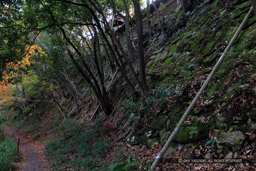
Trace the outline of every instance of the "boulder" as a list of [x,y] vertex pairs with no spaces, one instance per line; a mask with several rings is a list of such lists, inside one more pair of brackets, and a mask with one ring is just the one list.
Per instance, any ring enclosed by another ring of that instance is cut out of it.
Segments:
[[249,117],[250,117],[252,121],[256,121],[256,108],[255,108],[249,113]]
[[191,149],[188,149],[186,147],[182,153],[182,158],[186,159],[190,159],[195,158],[195,156],[192,151]]
[[212,153],[206,153],[204,157],[206,159],[212,159],[213,158],[211,154]]
[[131,136],[127,138],[127,142],[132,146],[134,145],[138,145],[139,144],[139,140],[138,136],[134,135]]
[[193,127],[182,127],[175,138],[175,142],[176,141],[180,143],[185,144],[193,142],[197,142],[198,141],[206,138],[207,137],[208,137],[208,131],[207,125],[201,124],[197,125],[199,126]]
[[247,121],[247,124],[250,129],[253,123],[253,122],[250,117]]
[[160,137],[162,137],[165,132],[166,134],[166,129],[165,128],[160,131],[159,132]]
[[255,141],[251,143],[251,146],[255,148],[256,148],[256,141]]
[[160,130],[166,127],[166,122],[167,124],[168,117],[164,115],[157,117],[153,119],[149,125],[149,127],[150,129],[155,131],[156,130]]
[[152,148],[152,145],[156,142],[158,142],[158,139],[156,138],[152,138],[154,139],[148,139],[147,147],[148,146],[150,148]]
[[238,152],[235,152],[233,156],[233,158],[237,158],[238,156]]
[[174,152],[177,150],[175,147],[169,147],[166,152],[166,155]]
[[233,152],[230,152],[223,158],[228,159],[232,159],[233,157]]
[[163,146],[169,137],[169,133],[168,132],[164,132],[162,135],[161,137],[160,135],[160,141]]
[[224,132],[222,133],[217,137],[219,144],[228,144],[232,146],[237,145],[241,145],[241,144],[244,140],[245,139],[245,135],[240,131],[235,131],[231,132]]
[[226,118],[222,116],[221,117],[217,117],[217,122],[216,120],[217,124],[217,127],[220,128],[225,128],[227,126],[226,122]]

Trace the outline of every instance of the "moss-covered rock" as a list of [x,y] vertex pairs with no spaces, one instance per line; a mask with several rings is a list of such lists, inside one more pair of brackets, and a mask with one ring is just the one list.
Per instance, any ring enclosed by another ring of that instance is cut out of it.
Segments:
[[157,117],[152,120],[149,126],[150,129],[155,130],[160,130],[166,127],[166,122],[167,124],[168,117],[164,115]]
[[[216,0],[211,3],[211,9],[207,10],[202,16],[192,16],[186,25],[175,32],[169,45],[169,51],[167,56],[164,51],[159,51],[159,54],[155,54],[154,59],[149,62],[149,72],[155,75],[159,79],[156,81],[151,81],[152,87],[182,85],[182,88],[189,83],[193,82],[197,78],[203,75],[208,75],[228,44],[249,9],[250,5],[249,1],[244,1],[228,2],[228,8],[219,8],[220,3]],[[210,84],[202,97],[202,101],[211,101],[210,105],[200,106],[199,114],[205,117],[213,115],[213,112],[218,110],[222,117],[211,117],[206,126],[198,123],[193,123],[191,127],[182,128],[176,137],[176,141],[183,143],[199,140],[203,137],[208,137],[208,129],[219,129],[226,130],[234,126],[232,119],[228,119],[227,115],[231,112],[228,104],[236,94],[241,85],[247,85],[250,81],[250,75],[256,72],[256,62],[255,58],[256,52],[256,16],[252,16],[248,21],[246,26],[242,31],[235,43],[227,54],[225,59],[219,68]],[[185,108],[189,101],[176,99],[177,103],[182,109],[175,108],[171,110],[168,116],[168,127],[165,132],[173,130],[184,112],[182,105]],[[150,124],[150,128],[154,130],[161,130],[165,127],[165,123],[161,125],[159,119],[155,117]],[[159,140],[162,141],[163,133]],[[245,67],[238,68],[242,65]],[[195,88],[193,91],[199,89]]]
[[163,146],[169,137],[170,135],[170,133],[169,132],[164,132],[160,138],[160,141]]
[[148,139],[148,141],[147,145],[150,149],[152,145],[156,142],[158,142],[158,139],[156,138],[152,138],[154,139]]
[[141,135],[138,139],[138,142],[141,144],[148,145],[148,142],[149,138],[147,136],[143,135],[142,137]]
[[208,125],[205,125],[201,124],[201,126],[194,126],[186,127],[182,127],[175,138],[175,142],[176,141],[183,144],[191,143],[192,142],[196,142],[200,140],[204,139],[208,137]]
[[245,137],[243,133],[239,131],[235,131],[231,132],[224,132],[217,136],[217,137],[219,144],[224,144],[224,143],[232,145],[242,145],[240,144],[244,141]]
[[168,128],[167,126],[167,130],[173,130],[176,126],[184,112],[184,110],[183,110],[179,107],[174,108],[170,113],[169,116],[169,121],[167,122]]
[[138,135],[132,135],[128,136],[129,137],[125,140],[131,145],[136,145],[140,143],[140,139]]
[[157,62],[165,59],[168,55],[168,50],[163,50],[162,52],[157,54],[155,60],[155,62]]
[[175,142],[176,141],[180,143],[184,143],[183,144],[189,143],[191,142],[190,133],[193,131],[198,131],[198,128],[192,127],[194,128],[188,127],[186,128],[182,127],[178,133],[175,138]]

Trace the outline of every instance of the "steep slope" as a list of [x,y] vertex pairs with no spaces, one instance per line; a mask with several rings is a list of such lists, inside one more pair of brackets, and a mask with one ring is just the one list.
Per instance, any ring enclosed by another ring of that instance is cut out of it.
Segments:
[[[142,144],[146,145],[149,149],[156,147],[155,142],[163,145],[183,114],[186,108],[192,100],[206,79],[208,75],[229,42],[251,6],[250,1],[217,1],[203,3],[190,13],[179,13],[176,15],[172,14],[165,18],[165,22],[169,37],[165,41],[161,40],[161,35],[158,35],[149,47],[147,69],[148,67],[148,77],[152,90],[152,95],[146,102],[146,112],[138,108],[132,109],[127,108],[126,113],[135,113],[135,117],[141,118],[136,127],[134,133],[128,136],[127,140],[131,145]],[[255,54],[256,56],[256,17],[254,14],[249,20],[242,32],[229,52],[224,62],[217,72],[214,78],[190,115],[175,140],[174,148],[170,148],[170,151],[181,151],[179,158],[227,158],[248,159],[250,164],[255,155],[255,127],[256,67]],[[139,107],[139,102],[133,102],[133,105]],[[185,148],[177,150],[178,145]],[[169,161],[165,167],[170,167]],[[170,152],[172,157],[177,156]]]
[[[142,100],[131,95],[126,82],[117,76],[110,91],[116,105],[113,114],[107,118],[100,109],[95,122],[87,122],[97,105],[93,93],[87,96],[82,108],[69,118],[60,114],[57,107],[39,105],[31,110],[38,118],[33,115],[21,120],[20,128],[35,135],[49,135],[42,133],[50,131],[49,142],[45,149],[53,170],[108,170],[148,170],[150,166],[194,97],[206,79],[208,75],[226,47],[250,7],[250,0],[237,0],[233,1],[219,0],[197,0],[201,3],[191,12],[180,12],[176,14],[170,14],[162,19],[165,33],[161,33],[160,28],[155,28],[155,34],[152,39],[146,36],[144,42],[147,47],[145,58],[147,62],[147,79],[150,90],[147,97]],[[201,170],[228,169],[249,170],[256,166],[253,160],[256,156],[255,152],[256,144],[256,62],[255,58],[256,52],[256,14],[249,19],[244,28],[208,87],[176,137],[174,142],[168,150],[167,154],[158,166],[158,170],[196,169]],[[202,163],[191,162],[189,159],[211,159],[237,159],[233,163],[221,160],[219,162],[207,161],[211,165],[206,165],[204,160]],[[65,88],[62,95],[59,91],[60,100],[66,93]],[[180,163],[180,159],[187,159],[187,163]],[[71,94],[66,94],[67,98],[72,100]],[[14,123],[17,116],[12,115]],[[87,87],[83,83],[82,88]]]
[[[212,68],[217,61],[238,27],[244,17],[248,11],[250,5],[249,1],[233,3],[226,8],[218,9],[218,0],[198,10],[201,11],[208,6],[208,10],[200,15],[194,15],[184,27],[174,34],[173,39],[170,44],[166,45],[162,52],[153,56],[148,64],[149,71],[152,79],[157,78],[157,81],[152,82],[152,87],[161,87],[166,86],[174,88],[179,92],[175,93],[178,98],[176,98],[176,106],[181,106],[181,110],[175,115],[183,114],[184,108],[193,98],[206,78]],[[256,19],[255,16],[250,18],[248,23],[244,29],[222,65],[217,72],[215,77],[199,102],[193,113],[194,117],[211,117],[207,119],[212,123],[208,125],[218,129],[217,118],[222,117],[231,119],[237,116],[243,117],[243,119],[248,119],[247,113],[251,111],[255,105],[253,98],[255,96],[254,92],[255,76],[255,37]],[[174,114],[171,110],[169,116]],[[213,116],[218,115],[218,117],[212,117]]]

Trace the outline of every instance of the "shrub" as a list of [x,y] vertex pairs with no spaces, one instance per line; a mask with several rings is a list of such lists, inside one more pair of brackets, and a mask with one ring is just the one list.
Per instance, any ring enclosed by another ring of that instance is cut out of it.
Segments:
[[131,160],[131,156],[130,154],[126,160],[122,159],[124,160],[119,160],[113,163],[108,167],[110,171],[125,171],[136,170],[136,164],[135,162]]
[[2,141],[0,141],[0,166],[1,170],[6,171],[4,170],[9,170],[14,167],[10,164],[16,159],[17,155],[16,157],[17,148],[16,145],[14,141],[14,139],[9,138],[7,139],[6,139]]
[[106,153],[110,146],[110,141],[105,139],[101,139],[101,132],[98,125],[93,128],[87,128],[86,132],[81,123],[79,123],[71,120],[67,120],[63,125],[59,134],[56,140],[47,144],[46,149],[47,155],[51,162],[53,166],[53,170],[71,169],[76,170],[100,170],[105,167],[104,163],[99,160],[106,155]]

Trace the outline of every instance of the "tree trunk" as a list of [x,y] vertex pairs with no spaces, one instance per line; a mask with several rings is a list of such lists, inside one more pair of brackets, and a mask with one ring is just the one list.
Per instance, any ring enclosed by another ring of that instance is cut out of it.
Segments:
[[[135,64],[135,56],[134,58],[135,54],[134,49],[132,44],[132,40],[130,38],[130,28],[129,21],[130,15],[129,17],[129,12],[127,4],[125,0],[123,0],[124,6],[125,4],[125,8],[126,16],[124,17],[125,23],[125,31],[127,46],[128,51],[128,55],[129,59],[133,61]],[[131,63],[128,62],[128,64],[130,68],[132,73],[133,73],[134,77],[136,80],[141,90],[142,93],[144,89],[144,88],[135,71],[131,64]]]
[[112,112],[112,108],[113,108],[111,103],[110,100],[107,95],[105,95],[103,96],[101,92],[98,89],[91,81],[90,79],[82,69],[79,65],[74,57],[68,49],[67,48],[70,57],[76,68],[81,74],[83,77],[87,82],[94,92],[99,102],[99,103],[103,110],[106,115],[110,115]]
[[[114,46],[114,49],[113,48],[110,43],[103,29],[98,17],[97,16],[91,7],[87,4],[85,0],[82,0],[83,4],[90,12],[96,24],[98,29],[110,50],[111,53],[120,71],[127,83],[134,95],[135,93],[136,95],[136,91],[134,86],[131,81],[128,77],[126,73],[125,68],[121,60],[122,60],[116,44],[117,41],[114,41],[115,37],[113,32],[109,27],[107,23],[108,23],[106,17],[103,12],[102,9],[97,7],[92,1],[93,0],[89,0],[90,4],[102,15],[105,27],[106,27],[109,29],[110,33],[109,35],[112,42]],[[119,62],[118,60],[119,57]],[[116,54],[117,52],[117,56]],[[114,50],[115,49],[115,52]]]
[[152,36],[152,31],[150,17],[150,0],[147,0],[147,24],[148,30],[150,37],[151,39],[153,35]]
[[135,11],[136,24],[136,28],[138,43],[138,48],[139,66],[139,70],[140,80],[142,84],[143,88],[143,96],[146,96],[147,89],[146,78],[145,67],[144,52],[143,35],[143,29],[142,16],[140,6],[140,1],[138,0],[133,0],[134,7]]

